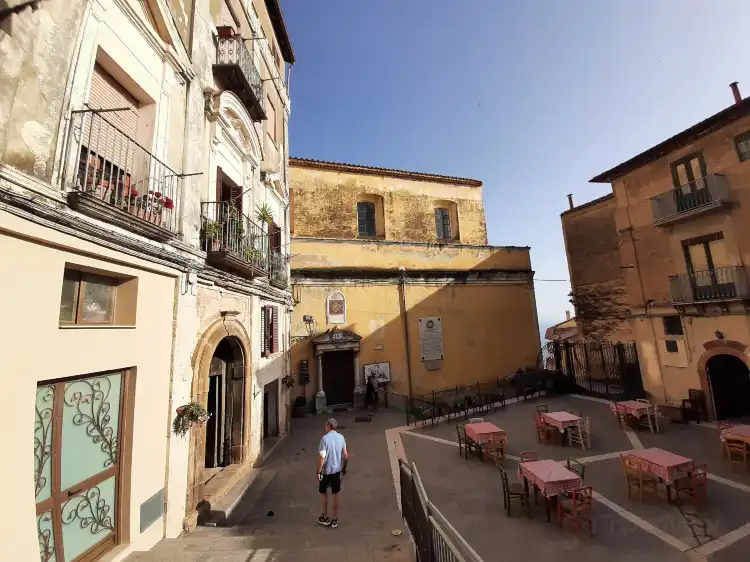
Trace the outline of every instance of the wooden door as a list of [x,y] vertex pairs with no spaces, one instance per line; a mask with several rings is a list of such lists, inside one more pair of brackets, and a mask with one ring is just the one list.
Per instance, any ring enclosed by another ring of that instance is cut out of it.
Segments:
[[323,385],[323,389],[326,395],[326,401],[327,405],[332,405],[349,404],[353,403],[354,385],[354,352],[350,351],[336,351],[322,354]]

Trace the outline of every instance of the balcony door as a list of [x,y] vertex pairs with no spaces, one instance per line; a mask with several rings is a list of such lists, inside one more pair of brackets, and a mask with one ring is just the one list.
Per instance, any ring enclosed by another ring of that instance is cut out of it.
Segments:
[[727,274],[727,269],[730,265],[722,232],[709,235],[683,242],[686,264],[694,295],[696,301],[714,300],[718,298],[734,298],[736,291],[734,280],[731,274]]
[[707,174],[706,165],[702,153],[697,153],[672,163],[671,167],[675,198],[679,212],[684,212],[704,204],[711,200],[705,178]]

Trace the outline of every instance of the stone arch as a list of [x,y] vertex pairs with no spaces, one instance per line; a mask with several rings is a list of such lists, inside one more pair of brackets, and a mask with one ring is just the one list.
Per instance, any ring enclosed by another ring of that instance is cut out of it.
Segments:
[[229,91],[223,91],[219,98],[219,112],[231,126],[237,130],[244,141],[243,148],[246,152],[246,154],[259,163],[261,159],[261,148],[257,136],[257,132],[245,106],[235,94]]
[[698,360],[697,367],[701,388],[707,399],[707,414],[712,421],[716,419],[713,396],[712,396],[707,366],[709,360],[714,357],[720,355],[728,355],[733,356],[741,360],[750,370],[750,357],[746,352],[747,346],[739,342],[728,340],[717,340],[707,342],[703,344],[705,351]]
[[[199,341],[193,354],[191,362],[193,370],[190,400],[197,402],[206,407],[209,388],[209,381],[211,362],[220,343],[228,338],[231,346],[242,358],[242,365],[244,385],[242,435],[242,449],[237,463],[247,463],[250,447],[250,430],[252,386],[251,340],[244,326],[235,318],[225,315],[210,324]],[[188,476],[186,517],[194,523],[196,511],[203,500],[211,500],[205,497],[205,445],[206,438],[205,425],[190,432],[189,439]]]

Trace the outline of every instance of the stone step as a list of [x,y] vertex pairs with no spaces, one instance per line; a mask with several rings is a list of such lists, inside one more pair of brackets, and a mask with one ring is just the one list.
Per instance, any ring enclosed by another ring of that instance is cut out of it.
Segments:
[[252,506],[258,502],[266,488],[276,476],[276,470],[252,469],[246,475],[239,479],[229,491],[211,507],[207,520],[201,521],[201,526],[212,527],[224,527],[238,524],[244,520]]

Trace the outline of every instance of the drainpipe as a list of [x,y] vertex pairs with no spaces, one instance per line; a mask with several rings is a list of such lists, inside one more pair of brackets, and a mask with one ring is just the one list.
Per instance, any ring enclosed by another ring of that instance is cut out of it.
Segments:
[[400,274],[399,289],[401,316],[402,314],[405,333],[405,346],[407,366],[407,374],[409,398],[411,398],[413,389],[412,386],[412,379],[409,336],[408,327],[408,320],[406,304],[405,291],[406,270],[402,265],[399,268]]

